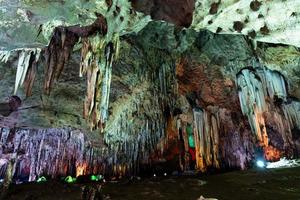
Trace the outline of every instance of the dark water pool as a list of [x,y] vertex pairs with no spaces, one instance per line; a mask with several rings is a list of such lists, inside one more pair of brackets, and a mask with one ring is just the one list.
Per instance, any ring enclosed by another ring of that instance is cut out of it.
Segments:
[[[241,171],[198,177],[178,177],[174,176],[168,177],[160,177],[137,180],[132,182],[128,181],[124,181],[116,183],[107,183],[102,186],[105,199],[122,200],[196,200],[202,195],[208,198],[215,198],[221,200],[300,200],[300,167],[295,168],[266,170],[257,170]],[[39,199],[43,200],[54,199],[81,199],[81,190],[82,184],[73,184],[69,185],[56,182],[51,181],[41,184],[26,184],[14,186],[10,189],[8,199]]]

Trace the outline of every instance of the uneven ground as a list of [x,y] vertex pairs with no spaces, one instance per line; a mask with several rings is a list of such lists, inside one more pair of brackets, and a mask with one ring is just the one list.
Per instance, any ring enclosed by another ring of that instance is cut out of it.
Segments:
[[[150,199],[173,200],[195,200],[202,195],[205,197],[213,197],[222,200],[300,200],[300,167],[296,168],[265,170],[257,170],[239,171],[213,175],[209,175],[201,177],[174,177],[143,179],[132,184],[127,181],[116,183],[108,183],[104,185],[103,190],[105,199],[121,200],[136,200],[141,199],[146,200]],[[48,182],[43,184],[25,184],[12,187],[7,199],[13,200],[22,199],[41,199],[45,200],[52,199],[80,199],[80,187],[83,186],[78,184],[68,185],[52,182]],[[203,185],[204,181],[207,183]]]

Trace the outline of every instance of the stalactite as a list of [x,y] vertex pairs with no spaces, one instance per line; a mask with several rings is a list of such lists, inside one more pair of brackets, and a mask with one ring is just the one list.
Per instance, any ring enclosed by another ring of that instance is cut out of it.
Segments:
[[79,38],[76,34],[70,31],[65,27],[57,27],[55,29],[49,44],[45,51],[46,63],[45,76],[44,87],[45,93],[49,95],[50,94],[50,90],[52,86],[54,81],[58,80],[58,79],[60,75],[63,70],[64,66],[68,61],[73,50],[74,45],[78,42]]
[[40,55],[42,50],[39,48],[22,48],[20,49],[14,49],[10,51],[0,51],[0,62],[7,62],[11,54],[15,53],[13,52],[18,52],[19,54],[17,69],[16,78],[15,83],[14,94],[16,94],[19,87],[23,85],[25,86],[25,90],[26,96],[31,96],[32,92],[33,83],[35,79],[37,67],[37,64],[40,58]]
[[109,97],[111,80],[113,59],[114,61],[116,54],[119,50],[115,49],[119,47],[118,41],[120,40],[116,38],[115,43],[110,42],[106,42],[105,38],[101,38],[98,36],[89,39],[85,38],[83,41],[82,56],[81,60],[80,75],[87,74],[87,92],[84,109],[84,115],[88,120],[92,129],[99,128],[103,131],[108,115]]
[[204,144],[205,146],[204,139],[204,131],[203,116],[203,112],[194,110],[193,112],[194,114],[194,129],[196,148],[196,165],[199,170],[204,171],[205,171],[206,168],[204,158]]
[[[266,160],[279,160],[282,155],[289,156],[293,155],[294,148],[294,143],[292,139],[292,130],[294,127],[298,127],[299,121],[299,115],[297,111],[297,105],[294,101],[288,102],[287,86],[284,77],[279,72],[270,70],[268,68],[264,68],[262,73],[256,70],[243,69],[237,76],[237,84],[240,89],[239,94],[241,107],[243,114],[247,116],[252,130],[256,134],[257,138],[260,142],[260,146],[264,149]],[[276,140],[283,140],[282,144]],[[265,99],[269,99],[266,103]],[[270,139],[270,133],[272,136]],[[279,136],[279,139],[275,138]]]
[[261,145],[268,146],[268,140],[266,131],[265,126],[265,122],[263,116],[263,112],[267,110],[267,108],[265,100],[265,96],[263,92],[263,86],[259,78],[252,70],[248,69],[243,69],[237,76],[237,84],[239,88],[239,96],[242,113],[247,116],[252,130],[256,135]]
[[251,134],[251,130],[248,129],[243,122],[237,123],[235,117],[237,117],[235,113],[231,111],[221,107],[218,111],[219,131],[219,145],[220,155],[219,153],[220,164],[222,168],[238,168],[243,170],[247,169],[247,168],[254,158],[255,144],[253,144],[253,138],[255,138],[254,134]]
[[241,106],[241,107],[243,114],[247,115],[253,113],[255,108],[260,112],[262,112],[266,110],[265,96],[264,95],[263,91],[263,87],[260,81],[259,77],[256,76],[252,71],[248,69],[243,69],[237,76],[237,84],[240,90],[239,91],[239,95]]
[[[54,29],[49,43],[45,49],[44,53],[46,60],[44,83],[44,92],[49,95],[54,84],[59,78],[72,53],[74,46],[82,40],[82,57],[80,71],[80,76],[86,73],[88,78],[88,89],[85,104],[84,116],[88,121],[92,129],[99,128],[103,131],[108,115],[108,110],[112,65],[113,61],[118,58],[120,46],[120,36],[130,33],[138,32],[151,21],[150,17],[137,12],[132,12],[131,3],[126,0],[119,0],[108,3],[100,2],[90,3],[94,5],[95,13],[89,9],[82,9],[81,12],[89,18],[95,19],[92,24],[84,26],[77,25],[71,26],[58,26]],[[29,95],[32,93],[32,87],[36,71],[35,65],[28,68],[27,62],[31,62],[29,55],[22,53],[20,56],[16,85],[16,89],[26,76],[26,94]],[[7,61],[10,51],[0,51],[0,61]],[[52,29],[47,26],[42,27],[41,31],[47,32]]]
[[0,62],[2,62],[6,63],[8,60],[11,54],[11,51],[4,50],[0,50]]
[[219,159],[219,131],[220,127],[219,118],[214,116],[211,116],[211,127],[210,131],[212,143],[212,151],[213,163],[212,163],[214,167],[219,168],[220,168]]
[[285,79],[284,78],[279,72],[270,70],[269,69],[265,69],[264,71],[267,82],[266,88],[267,87],[268,94],[273,100],[275,96],[278,98],[283,99],[281,100],[286,101],[287,99],[287,95]]
[[46,61],[46,65],[44,85],[44,89],[46,94],[50,94],[50,91],[53,85],[54,81],[58,80],[60,75],[63,70],[64,66],[68,61],[73,50],[74,46],[79,40],[81,38],[92,36],[96,34],[106,35],[107,31],[107,23],[105,18],[100,14],[96,14],[97,18],[94,23],[90,25],[82,27],[78,26],[79,25],[67,27],[60,26],[55,28],[51,39],[45,51]]
[[24,49],[24,50],[20,52],[17,68],[16,78],[15,85],[14,94],[16,94],[19,86],[23,85],[23,84],[25,80],[25,87],[27,96],[31,95],[33,83],[36,75],[36,66],[40,56],[41,50],[39,49]]
[[[175,80],[175,73],[172,73],[172,68],[167,63],[151,72],[154,76],[146,75],[142,83],[135,87],[131,94],[120,99],[112,104],[113,109],[111,112],[112,114],[105,128],[105,143],[108,144],[112,154],[110,163],[115,166],[114,170],[115,174],[124,174],[124,167],[128,171],[134,173],[138,171],[140,165],[147,165],[167,157],[164,150],[168,149],[169,141],[177,139],[174,122],[171,111],[172,111],[174,102],[171,100],[174,84],[171,83]],[[119,166],[122,166],[121,171]]]
[[[137,105],[143,107],[143,109],[137,109],[139,110],[135,115],[136,119],[132,119],[131,116],[137,111],[133,110],[124,109],[125,113],[115,117],[115,123],[110,125],[106,128],[105,141],[108,144],[112,154],[114,154],[111,158],[111,164],[115,167],[114,171],[115,175],[125,173],[124,169],[125,167],[127,172],[137,173],[136,169],[139,165],[139,163],[145,164],[149,163],[151,154],[153,154],[156,149],[164,146],[159,145],[159,143],[164,136],[165,127],[160,120],[161,118],[151,111],[155,106],[157,110],[157,105],[154,100],[153,102],[149,102],[152,107],[150,107],[143,105]],[[142,99],[135,99],[135,101],[140,102]],[[121,169],[123,170],[118,170],[118,166],[122,166]],[[151,115],[151,118],[148,116]]]
[[288,121],[291,126],[291,128],[296,128],[300,129],[300,102],[294,101],[291,102],[286,104],[283,104],[283,110],[285,117]]

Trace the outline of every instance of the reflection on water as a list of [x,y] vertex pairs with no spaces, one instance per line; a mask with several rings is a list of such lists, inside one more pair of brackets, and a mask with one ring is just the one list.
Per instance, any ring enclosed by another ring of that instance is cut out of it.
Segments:
[[[221,200],[300,200],[300,167],[293,168],[275,169],[255,169],[246,171],[226,172],[228,173],[200,176],[159,176],[148,178],[134,178],[126,180],[102,183],[102,187],[103,199],[110,200],[199,200],[201,195],[206,198],[215,198]],[[99,183],[87,183],[83,184],[75,183],[68,184],[60,182],[50,181],[42,183],[31,183],[12,186],[7,199],[15,200],[33,199],[37,200],[64,199],[80,200],[82,195],[82,188],[85,188],[86,186],[99,187]]]
[[231,172],[222,174],[210,175],[199,177],[159,177],[137,181],[133,183],[128,182],[110,183],[104,186],[104,194],[108,195],[112,199],[122,199],[131,200],[135,199],[150,200],[154,199],[169,200],[197,200],[201,195],[207,198],[215,198],[221,200],[260,200],[258,199],[272,200],[279,199],[300,200],[300,168],[299,168],[279,169],[274,170],[264,169],[260,169],[245,171]]

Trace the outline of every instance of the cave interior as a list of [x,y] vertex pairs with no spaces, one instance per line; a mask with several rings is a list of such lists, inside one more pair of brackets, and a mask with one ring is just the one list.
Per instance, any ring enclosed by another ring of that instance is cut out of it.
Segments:
[[111,199],[222,200],[260,199],[271,200],[300,200],[300,0],[292,0],[114,0],[0,0],[0,199],[58,199],[107,200]]

